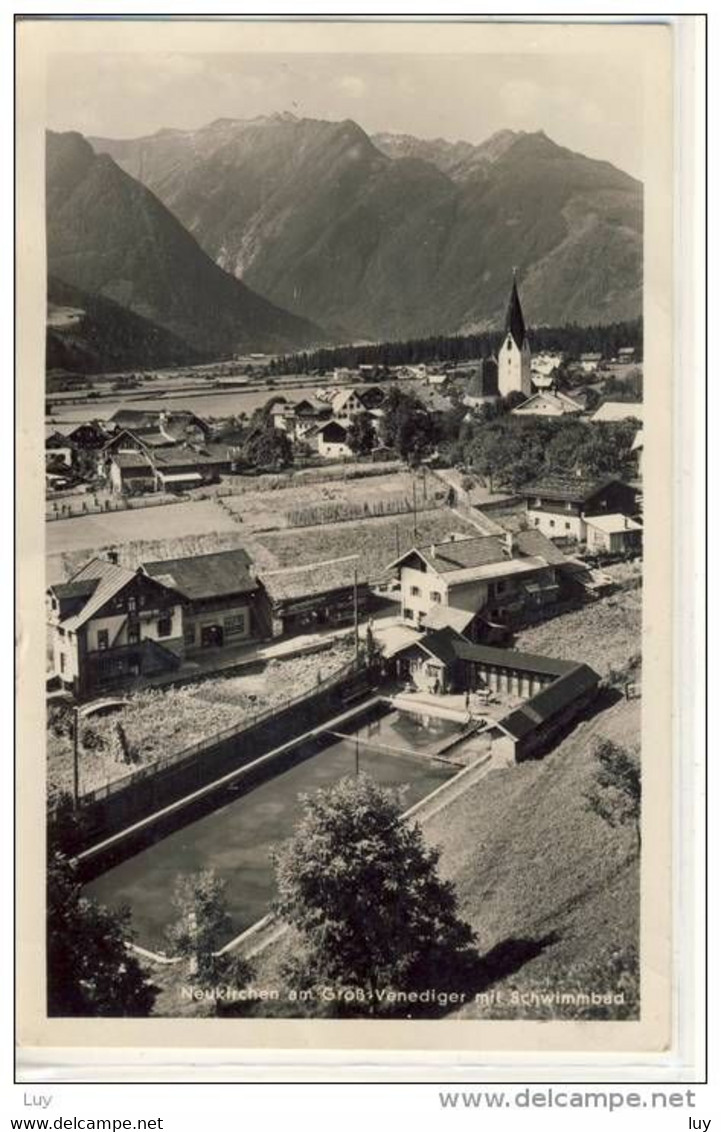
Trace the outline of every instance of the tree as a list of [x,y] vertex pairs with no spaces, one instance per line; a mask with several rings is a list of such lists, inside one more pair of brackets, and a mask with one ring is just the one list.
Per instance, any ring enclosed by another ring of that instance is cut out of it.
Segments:
[[320,986],[355,990],[353,1011],[374,1014],[383,1009],[383,988],[408,989],[442,985],[472,953],[474,933],[458,916],[456,896],[451,885],[437,876],[438,850],[425,845],[419,825],[404,820],[398,792],[378,786],[367,774],[343,778],[331,788],[303,797],[303,814],[292,839],[274,854],[278,896],[275,910],[294,929],[296,945],[286,971],[291,986],[303,989]]
[[147,978],[128,945],[132,938],[129,909],[113,911],[84,896],[73,864],[63,854],[55,852],[49,860],[47,886],[47,1007],[49,1015],[55,1017],[142,1017],[151,1013],[158,991]]
[[283,467],[292,463],[293,456],[290,438],[285,432],[275,427],[271,419],[266,419],[261,423],[250,429],[243,447],[243,458],[251,465],[257,467]]
[[358,414],[351,419],[347,433],[347,443],[355,455],[364,455],[370,453],[376,444],[376,434],[370,414],[364,412]]
[[594,753],[596,764],[592,785],[585,795],[587,809],[601,818],[612,828],[629,824],[633,825],[639,852],[641,847],[641,776],[640,761],[637,754],[607,739],[597,741]]
[[202,988],[212,990],[231,977],[234,983],[247,981],[249,971],[243,960],[227,954],[218,954],[223,945],[227,943],[232,933],[232,922],[227,910],[226,885],[210,868],[196,873],[177,877],[171,903],[177,914],[177,920],[168,927],[166,934],[173,953],[188,961],[190,979]]

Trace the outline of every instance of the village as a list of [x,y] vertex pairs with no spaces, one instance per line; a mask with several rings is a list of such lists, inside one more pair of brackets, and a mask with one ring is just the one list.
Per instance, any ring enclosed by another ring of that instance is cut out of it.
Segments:
[[[206,414],[172,400],[167,408],[128,398],[103,417],[101,399],[63,409],[57,400],[46,425],[48,784],[51,826],[67,799],[84,818],[73,849],[84,863],[91,892],[110,900],[122,889],[123,860],[139,851],[138,832],[195,812],[198,792],[219,802],[270,763],[283,769],[307,758],[307,743],[355,743],[356,771],[360,752],[384,754],[400,777],[405,758],[442,777],[424,803],[431,780],[418,779],[418,800],[432,826],[440,805],[449,811],[493,772],[546,760],[586,728],[604,728],[632,749],[639,743],[640,641],[643,511],[643,408],[639,397],[641,362],[632,346],[614,356],[533,354],[515,276],[498,353],[464,365],[419,364],[380,374],[377,367],[339,367],[292,387],[264,381],[269,359],[255,359],[259,389],[246,409]],[[145,947],[157,951],[155,914],[134,888]],[[238,940],[250,930],[245,904]]]

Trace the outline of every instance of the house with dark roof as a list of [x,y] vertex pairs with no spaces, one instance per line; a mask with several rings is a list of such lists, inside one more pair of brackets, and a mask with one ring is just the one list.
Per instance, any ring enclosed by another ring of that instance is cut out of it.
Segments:
[[527,524],[549,538],[564,538],[584,542],[587,538],[586,516],[617,514],[633,517],[637,510],[637,494],[634,488],[615,477],[592,478],[569,475],[549,475],[530,483],[523,489],[526,501]]
[[121,408],[110,417],[108,423],[118,430],[129,430],[137,434],[145,432],[162,432],[170,443],[195,440],[199,441],[208,440],[212,431],[208,423],[192,411],[180,409],[172,410],[158,410]]
[[180,666],[184,653],[182,596],[171,587],[149,577],[142,571],[125,568],[112,559],[94,558],[66,582],[53,585],[47,590],[47,614],[53,642],[53,669],[62,686],[83,698],[138,678],[176,670]]
[[317,448],[320,456],[328,459],[349,457],[354,454],[348,443],[348,426],[340,420],[332,419],[307,432],[305,439]]
[[266,591],[257,577],[250,557],[243,548],[228,551],[145,563],[142,569],[151,578],[183,597],[183,636],[186,655],[200,651],[239,645],[271,636],[271,611]]
[[402,618],[422,628],[432,614],[432,624],[452,624],[441,617],[445,608],[469,613],[478,618],[473,635],[517,626],[525,621],[530,610],[537,611],[557,602],[560,588],[557,568],[566,558],[538,532],[458,538],[426,546],[413,547],[388,566],[400,581]]

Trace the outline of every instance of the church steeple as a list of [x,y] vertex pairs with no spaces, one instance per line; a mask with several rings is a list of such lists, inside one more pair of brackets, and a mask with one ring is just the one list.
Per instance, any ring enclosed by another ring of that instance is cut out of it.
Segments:
[[531,393],[531,352],[517,286],[516,273],[514,268],[512,284],[505,320],[503,341],[498,354],[498,368],[499,390],[501,396],[505,396],[511,392],[518,391],[528,397]]
[[522,350],[526,336],[526,329],[516,282],[516,272],[514,268],[512,286],[508,304],[504,329],[506,334],[510,333],[517,347]]

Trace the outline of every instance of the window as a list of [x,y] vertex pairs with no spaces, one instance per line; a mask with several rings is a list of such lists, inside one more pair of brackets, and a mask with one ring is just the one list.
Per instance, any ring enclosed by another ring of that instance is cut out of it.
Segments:
[[542,501],[540,498],[536,498],[534,505],[535,507],[540,508],[542,505]]
[[412,596],[416,597],[420,595],[420,588],[416,586],[412,586],[411,589],[411,596]]
[[441,603],[441,596],[440,592],[436,591],[431,591],[430,598],[433,603]]
[[243,612],[224,618],[224,629],[227,634],[245,635],[247,627],[246,614]]
[[137,608],[137,603],[135,597],[129,597],[127,603],[128,612],[135,612]]
[[97,644],[98,650],[106,650],[109,646],[109,633],[107,629],[99,629],[97,636]]
[[555,528],[555,520],[551,519],[549,522],[549,526],[552,528]]
[[162,616],[157,623],[157,629],[158,637],[167,637],[171,635],[172,627],[172,620],[170,616]]
[[534,520],[534,525],[539,527],[540,523],[540,517],[535,515]]
[[60,669],[61,673],[65,673],[66,662],[66,658],[64,653],[60,653]]
[[135,644],[139,642],[140,638],[140,634],[139,625],[136,623],[132,623],[128,625],[128,644]]
[[566,530],[570,530],[571,528],[571,523],[567,521],[565,523],[565,528]]
[[406,619],[413,619],[414,613],[413,615],[413,610],[407,607],[403,607],[403,617]]

